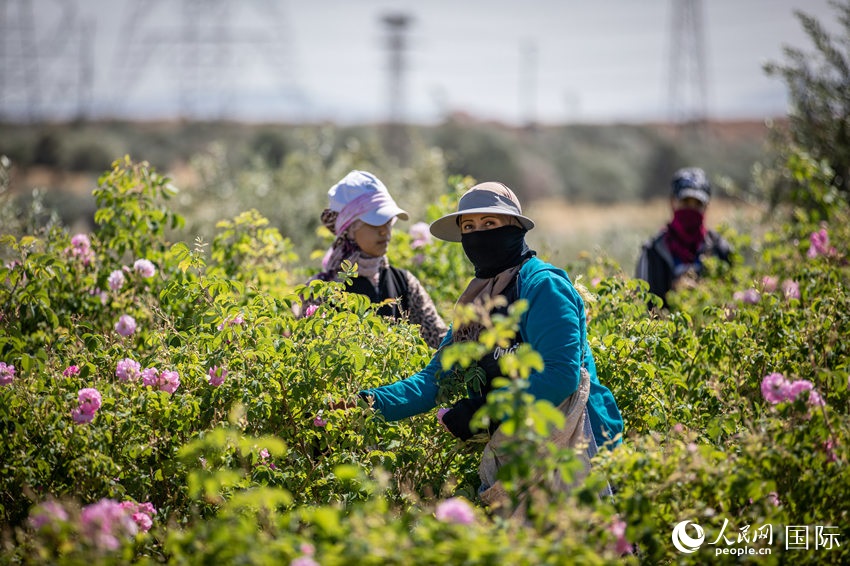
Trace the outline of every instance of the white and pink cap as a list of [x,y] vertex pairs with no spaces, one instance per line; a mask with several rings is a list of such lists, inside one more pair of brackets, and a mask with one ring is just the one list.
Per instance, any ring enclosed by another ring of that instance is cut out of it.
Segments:
[[406,220],[410,217],[408,213],[397,205],[382,182],[372,174],[364,171],[354,170],[349,173],[341,180],[328,190],[329,208],[338,213],[335,225],[335,234],[341,234],[356,220],[360,220],[367,224],[374,226],[381,226],[396,217]]

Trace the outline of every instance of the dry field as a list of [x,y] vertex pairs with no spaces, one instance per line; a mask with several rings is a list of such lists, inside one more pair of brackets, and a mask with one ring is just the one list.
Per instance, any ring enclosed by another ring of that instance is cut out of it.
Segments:
[[[536,222],[536,228],[529,233],[528,239],[531,246],[557,265],[564,265],[575,261],[583,250],[596,255],[603,255],[616,260],[624,271],[630,275],[633,270],[641,244],[669,221],[671,214],[669,201],[661,199],[644,203],[616,203],[608,205],[582,204],[572,204],[559,200],[536,201],[529,205],[524,212]],[[726,223],[741,233],[755,230],[765,212],[763,207],[732,200],[714,199],[710,205],[707,214],[707,225],[712,228]]]
[[[624,271],[631,275],[641,244],[669,220],[671,213],[668,200],[615,203],[608,205],[586,203],[572,204],[560,199],[535,200],[525,208],[525,213],[536,221],[537,227],[528,235],[530,246],[555,264],[563,266],[576,261],[582,252],[607,256],[617,261]],[[756,230],[764,212],[763,208],[737,200],[725,200],[717,198],[709,205],[707,222],[712,228],[724,222],[742,233]],[[43,168],[33,167],[16,180],[16,186],[62,187],[74,195],[88,195],[96,185],[96,175],[73,173],[57,173]],[[179,187],[197,182],[188,168],[184,167],[168,173]],[[78,228],[86,229],[82,223]]]

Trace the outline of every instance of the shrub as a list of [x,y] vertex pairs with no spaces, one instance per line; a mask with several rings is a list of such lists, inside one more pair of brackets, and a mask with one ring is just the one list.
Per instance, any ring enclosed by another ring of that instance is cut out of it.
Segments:
[[[759,240],[735,240],[752,248],[753,262],[707,266],[710,277],[674,296],[675,313],[650,317],[646,285],[628,278],[610,261],[591,258],[569,269],[588,301],[589,333],[600,380],[612,389],[627,422],[624,444],[596,457],[591,475],[571,493],[550,492],[530,479],[535,472],[572,474],[575,455],[548,447],[544,435],[559,413],[526,397],[524,376],[542,362],[527,347],[504,359],[505,386],[476,418],[498,418],[518,442],[501,479],[527,512],[508,520],[479,505],[476,496],[480,445],[453,441],[431,413],[389,424],[365,405],[332,411],[328,402],[413,374],[432,354],[413,326],[380,317],[365,297],[343,293],[343,283],[304,283],[289,270],[293,247],[256,210],[221,222],[210,242],[171,243],[166,228],[181,230],[181,218],[166,205],[171,183],[145,164],[123,159],[101,178],[96,192],[98,226],[92,234],[70,234],[58,227],[32,235],[0,238],[7,261],[0,269],[0,522],[3,526],[4,561],[11,563],[153,563],[244,562],[345,564],[450,562],[531,564],[704,562],[715,550],[772,549],[765,563],[847,563],[847,508],[850,393],[846,336],[850,334],[847,250],[850,234],[847,204],[829,202],[829,221],[807,209],[795,210],[793,220],[776,224]],[[396,251],[447,305],[470,274],[458,247],[428,241],[402,231]],[[706,538],[692,556],[674,548],[671,533],[686,520],[698,523]],[[804,551],[785,548],[795,541],[793,527],[823,528],[819,540],[841,544]],[[514,330],[520,304],[481,337],[494,340]],[[446,350],[447,359],[462,362],[476,344]],[[427,211],[431,219],[453,206],[449,195]],[[799,178],[814,185],[823,171],[804,166]],[[293,312],[308,297],[319,305],[298,319]],[[459,193],[473,181],[453,178],[449,188]],[[598,496],[608,480],[617,489],[614,498]],[[718,563],[738,562],[741,556],[720,553]],[[418,264],[413,258],[424,250],[431,260]],[[757,537],[770,524],[772,539]]]

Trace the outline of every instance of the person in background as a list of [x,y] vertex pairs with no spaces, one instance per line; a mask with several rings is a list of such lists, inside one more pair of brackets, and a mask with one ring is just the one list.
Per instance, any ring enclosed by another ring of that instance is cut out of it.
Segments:
[[703,259],[711,255],[729,263],[732,250],[731,245],[715,231],[704,228],[705,213],[711,198],[711,187],[704,171],[697,167],[681,168],[673,174],[670,200],[673,216],[671,221],[652,238],[643,244],[635,271],[635,277],[648,282],[650,292],[662,298],[664,308],[668,308],[667,295],[670,290],[693,285],[703,272]]
[[367,296],[374,304],[390,299],[400,299],[394,303],[381,306],[377,313],[397,319],[403,318],[419,326],[421,338],[432,348],[437,348],[447,331],[447,325],[439,315],[433,301],[419,280],[407,270],[391,266],[386,255],[392,236],[393,226],[398,218],[409,219],[409,214],[398,206],[383,183],[373,174],[365,171],[353,170],[328,190],[329,207],[322,212],[321,221],[336,237],[323,262],[323,270],[309,280],[337,281],[342,262],[346,260],[357,265],[357,275],[345,290]]
[[[478,430],[469,425],[474,413],[485,404],[493,379],[502,375],[497,359],[503,354],[514,350],[522,343],[528,343],[543,358],[544,368],[530,374],[528,392],[538,399],[545,399],[566,413],[564,407],[570,406],[567,422],[574,428],[562,435],[586,446],[588,462],[602,444],[618,445],[623,429],[623,420],[611,391],[599,382],[592,353],[588,345],[584,302],[565,272],[539,259],[526,243],[525,234],[535,226],[531,219],[523,215],[519,201],[511,189],[499,182],[486,182],[474,186],[461,196],[456,212],[443,216],[431,224],[430,231],[438,239],[460,243],[475,269],[475,275],[457,302],[461,304],[487,304],[488,299],[504,296],[508,305],[520,299],[527,301],[529,307],[521,316],[518,333],[507,348],[496,347],[477,362],[486,376],[482,387],[468,390],[468,395],[437,415],[451,434],[465,441],[478,433],[487,434],[499,432]],[[456,342],[477,340],[482,329],[480,323],[471,323],[458,328],[451,327],[440,348],[425,368],[410,377],[375,388],[360,391],[359,395],[388,420],[395,421],[431,410],[436,407],[442,373],[441,354],[444,347]],[[488,493],[496,470],[485,471],[482,458],[480,494]],[[507,312],[508,306],[495,307],[491,314]],[[336,404],[336,409],[351,406],[351,401]]]

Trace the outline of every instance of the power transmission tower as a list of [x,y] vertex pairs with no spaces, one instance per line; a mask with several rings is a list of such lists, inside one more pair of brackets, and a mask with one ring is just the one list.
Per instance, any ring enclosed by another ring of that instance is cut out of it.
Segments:
[[92,111],[92,99],[95,67],[94,54],[95,20],[90,20],[80,24],[80,28],[78,48],[78,79],[77,98],[76,119],[82,119],[90,118]]
[[[235,117],[237,88],[242,88],[252,73],[272,80],[274,92],[268,96],[278,105],[288,103],[303,106],[304,102],[295,83],[291,52],[284,29],[284,19],[279,9],[280,3],[273,0],[247,0],[237,3],[227,0],[180,0],[179,4],[157,0],[134,0],[125,19],[122,34],[122,48],[116,61],[114,71],[119,96],[124,97],[140,84],[142,78],[156,71],[165,73],[165,86],[175,85],[178,115],[187,119],[217,119]],[[178,21],[177,26],[168,24],[169,18],[156,18],[157,8]],[[114,112],[121,113],[129,101],[125,98],[120,105]],[[179,10],[175,16],[170,10]]]
[[24,115],[28,121],[34,122],[40,118],[41,88],[39,82],[39,63],[32,0],[0,0],[0,118],[15,118]]
[[707,97],[708,87],[706,77],[704,31],[701,0],[670,0],[672,8],[669,83],[669,117],[672,123],[698,126],[703,124],[707,118]]
[[89,111],[94,70],[92,45],[94,32],[93,24],[82,24],[78,21],[76,0],[53,0],[53,6],[35,19],[33,0],[0,0],[0,116],[17,120],[24,118],[30,122],[74,116],[78,118],[85,117]]
[[537,90],[538,50],[536,42],[532,40],[527,40],[521,44],[521,51],[519,75],[519,94],[521,118],[526,129],[532,131],[537,127]]
[[388,78],[389,86],[387,148],[402,162],[406,162],[408,142],[404,124],[405,120],[404,112],[405,108],[404,74],[406,70],[405,51],[407,47],[406,33],[412,17],[401,13],[386,14],[382,19],[388,33],[387,42],[389,53]]

